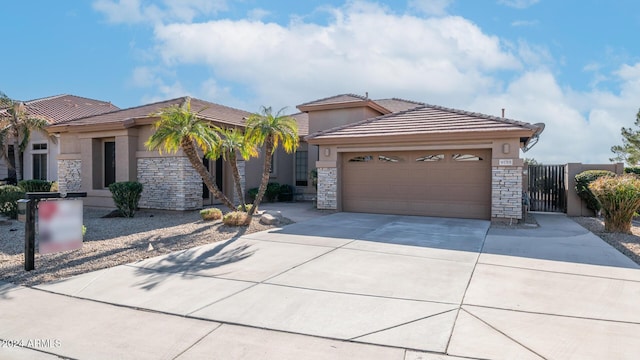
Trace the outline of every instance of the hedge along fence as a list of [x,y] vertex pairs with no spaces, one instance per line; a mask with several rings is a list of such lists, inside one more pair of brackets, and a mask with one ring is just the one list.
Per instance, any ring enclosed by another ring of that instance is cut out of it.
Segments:
[[631,233],[632,220],[635,212],[640,206],[640,178],[634,174],[627,174],[619,176],[613,177],[606,176],[598,178],[589,184],[589,188],[600,203],[605,220],[605,230],[613,232]]
[[614,177],[617,175],[611,171],[605,170],[588,170],[580,173],[575,176],[576,185],[575,189],[579,197],[585,201],[588,209],[592,210],[597,214],[600,210],[600,204],[594,195],[589,188],[589,184],[601,177]]
[[116,182],[109,185],[109,190],[111,191],[113,199],[119,212],[125,217],[134,217],[135,213],[138,208],[138,204],[143,190],[143,185],[138,182]]

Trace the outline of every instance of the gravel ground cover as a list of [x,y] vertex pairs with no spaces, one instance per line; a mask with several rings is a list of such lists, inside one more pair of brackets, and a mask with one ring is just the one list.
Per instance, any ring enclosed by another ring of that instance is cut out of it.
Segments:
[[[23,285],[35,285],[87,272],[110,267],[193,247],[226,240],[246,234],[266,230],[275,226],[259,224],[259,216],[255,216],[250,225],[242,227],[227,227],[220,222],[202,221],[198,211],[175,211],[141,210],[132,218],[102,218],[111,210],[91,208],[85,208],[83,221],[87,229],[82,248],[78,250],[42,255],[35,253],[35,270],[28,272],[24,270],[24,224],[13,220],[7,225],[0,225],[0,280]],[[286,219],[281,225],[285,225],[292,222]]]
[[572,217],[573,220],[608,243],[635,262],[640,265],[640,222],[636,220],[633,221],[632,228],[632,234],[614,233],[606,232],[604,228],[604,219],[593,217]]

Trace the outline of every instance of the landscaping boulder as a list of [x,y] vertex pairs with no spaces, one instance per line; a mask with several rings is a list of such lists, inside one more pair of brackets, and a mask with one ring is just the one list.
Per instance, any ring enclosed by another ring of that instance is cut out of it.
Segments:
[[280,211],[266,211],[261,215],[260,222],[261,223],[265,225],[276,225],[281,221],[282,221],[283,217]]

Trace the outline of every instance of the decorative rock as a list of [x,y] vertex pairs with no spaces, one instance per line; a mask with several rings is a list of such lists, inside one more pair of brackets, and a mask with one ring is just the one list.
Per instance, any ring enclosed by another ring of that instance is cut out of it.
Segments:
[[261,217],[260,219],[260,223],[266,225],[273,225],[278,224],[279,220],[278,217],[268,213],[264,213]]
[[268,214],[273,216],[277,218],[279,220],[277,221],[282,221],[284,217],[283,216],[281,212],[282,211],[271,210],[267,210],[262,214]]

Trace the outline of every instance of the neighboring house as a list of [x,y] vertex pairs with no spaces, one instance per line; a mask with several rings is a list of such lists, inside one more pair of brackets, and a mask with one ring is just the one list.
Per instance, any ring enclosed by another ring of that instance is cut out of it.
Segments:
[[[299,113],[291,115],[298,123],[301,142],[296,154],[287,154],[281,149],[274,154],[271,181],[295,186],[299,198],[317,200],[317,208],[364,212],[488,219],[502,221],[521,219],[522,170],[523,162],[520,158],[520,149],[526,149],[536,142],[543,126],[400,99],[372,100],[365,96],[343,94],[298,105]],[[196,209],[215,202],[209,195],[200,178],[182,153],[169,154],[146,150],[144,143],[153,132],[152,125],[157,119],[148,115],[170,105],[182,105],[185,97],[68,121],[50,126],[48,130],[60,138],[60,152],[58,159],[60,191],[87,191],[86,204],[94,206],[114,206],[107,185],[115,181],[138,181],[145,185],[139,207],[179,210]],[[192,98],[192,109],[218,126],[243,128],[250,113]],[[213,161],[202,159],[215,176],[222,191],[230,197],[234,194],[230,165],[221,160]],[[258,186],[261,176],[262,158],[239,163],[245,190]],[[315,167],[318,171],[317,192],[308,175]]]
[[[425,104],[397,112],[390,111],[391,103],[385,108],[385,101],[373,101],[353,95],[343,95],[302,105],[297,108],[309,113],[309,126],[311,134],[305,138],[311,144],[319,147],[319,156],[316,166],[318,170],[318,208],[346,211],[486,219],[505,221],[522,219],[522,173],[523,161],[520,157],[520,151],[533,145],[544,128],[543,124],[534,125],[512,120]],[[391,113],[377,116],[370,115],[386,108]],[[349,109],[352,118],[345,116],[345,109]],[[331,129],[320,129],[325,124],[331,124]]]
[[[84,117],[113,111],[119,108],[108,102],[71,95],[64,94],[23,102],[28,116],[44,118],[51,124],[58,123]],[[59,143],[56,136],[52,137],[45,131],[33,132],[23,154],[23,179],[37,179],[53,181],[58,180],[57,167],[57,157],[59,153]],[[9,169],[4,161],[0,161],[0,179],[14,177],[15,173]],[[14,150],[12,145],[8,145],[7,153],[13,165],[13,154]]]

